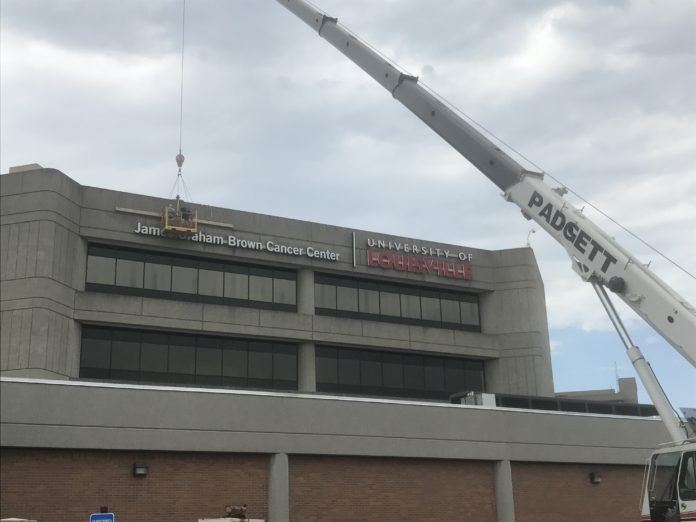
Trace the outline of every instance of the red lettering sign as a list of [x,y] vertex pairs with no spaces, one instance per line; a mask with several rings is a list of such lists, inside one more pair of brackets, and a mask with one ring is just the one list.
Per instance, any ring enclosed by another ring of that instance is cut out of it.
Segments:
[[367,265],[379,268],[418,273],[431,273],[441,277],[445,277],[457,279],[472,280],[472,275],[471,267],[469,263],[463,263],[459,261],[452,261],[405,254],[401,254],[385,251],[377,251],[367,250]]

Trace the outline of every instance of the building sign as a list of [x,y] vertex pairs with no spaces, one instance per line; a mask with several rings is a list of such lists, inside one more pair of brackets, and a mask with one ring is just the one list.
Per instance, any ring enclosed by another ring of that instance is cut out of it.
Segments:
[[399,254],[387,251],[377,251],[367,250],[367,265],[373,267],[418,273],[434,274],[441,277],[445,277],[468,280],[472,279],[471,268],[470,264],[453,260],[451,261],[429,257],[404,254]]
[[378,267],[383,269],[419,273],[431,274],[441,277],[468,280],[472,280],[471,264],[472,254],[464,251],[456,252],[443,248],[424,246],[414,243],[368,238],[367,263],[368,267]]
[[95,513],[90,515],[90,522],[115,522],[115,517],[114,513]]
[[[330,261],[338,261],[340,256],[338,252],[328,249],[311,246],[301,246],[281,243],[269,240],[265,241],[241,238],[234,235],[229,235],[225,236],[208,234],[200,230],[192,236],[181,238],[181,239],[208,244],[226,246],[232,248],[261,251],[272,253]],[[133,232],[137,234],[150,236],[163,237],[160,227],[154,226],[149,226],[139,222]]]
[[454,252],[448,249],[424,246],[413,243],[395,241],[370,238],[366,238],[368,247],[407,253],[419,254],[434,257],[443,257],[447,259],[455,258],[463,262],[470,262],[472,259],[472,254],[464,251]]

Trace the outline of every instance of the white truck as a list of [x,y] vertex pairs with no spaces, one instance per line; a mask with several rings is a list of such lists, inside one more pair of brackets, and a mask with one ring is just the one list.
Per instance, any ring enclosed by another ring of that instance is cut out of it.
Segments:
[[619,297],[658,332],[692,365],[696,367],[696,310],[606,233],[563,198],[564,187],[552,189],[544,181],[544,173],[528,171],[419,83],[418,78],[407,74],[329,16],[304,0],[277,0],[386,89],[400,102],[475,166],[504,192],[505,199],[519,206],[526,218],[534,221],[560,243],[570,256],[573,268],[583,280],[592,284],[625,346],[629,357],[674,442],[652,454],[647,468],[642,501],[642,520],[655,522],[696,520],[696,439],[689,439],[687,428],[675,413],[650,367],[630,338],[610,300],[606,288]]

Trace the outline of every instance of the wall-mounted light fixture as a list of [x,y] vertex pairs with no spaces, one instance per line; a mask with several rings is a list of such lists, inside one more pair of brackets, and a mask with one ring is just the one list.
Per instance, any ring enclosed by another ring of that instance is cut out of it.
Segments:
[[137,462],[132,465],[134,466],[133,467],[132,471],[134,477],[145,477],[148,475],[149,469],[147,465],[142,463],[137,463]]
[[598,473],[594,472],[590,472],[589,477],[590,483],[596,485],[601,484],[602,480],[602,476]]

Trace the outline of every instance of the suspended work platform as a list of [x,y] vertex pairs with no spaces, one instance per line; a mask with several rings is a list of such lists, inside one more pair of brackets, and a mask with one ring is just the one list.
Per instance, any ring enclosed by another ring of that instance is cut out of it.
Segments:
[[185,237],[195,235],[198,230],[198,226],[197,211],[191,209],[185,206],[185,202],[177,195],[173,203],[163,209],[161,230],[163,235]]

